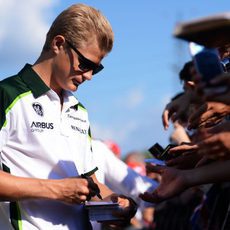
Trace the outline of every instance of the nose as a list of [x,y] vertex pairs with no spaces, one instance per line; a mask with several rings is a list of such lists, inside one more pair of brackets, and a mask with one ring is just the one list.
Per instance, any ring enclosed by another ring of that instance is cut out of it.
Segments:
[[83,73],[82,75],[85,81],[86,80],[91,80],[93,75],[93,70],[89,70],[89,71]]

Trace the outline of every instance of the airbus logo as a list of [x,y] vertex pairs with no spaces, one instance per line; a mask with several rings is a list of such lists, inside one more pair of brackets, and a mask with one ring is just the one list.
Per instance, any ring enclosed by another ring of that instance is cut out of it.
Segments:
[[31,125],[30,124],[31,132],[37,132],[41,133],[45,131],[43,130],[50,130],[54,129],[54,125],[53,123],[43,122],[39,122],[33,121]]
[[31,125],[31,128],[35,128],[48,129],[54,129],[54,127],[53,123],[41,122],[35,122],[33,121]]

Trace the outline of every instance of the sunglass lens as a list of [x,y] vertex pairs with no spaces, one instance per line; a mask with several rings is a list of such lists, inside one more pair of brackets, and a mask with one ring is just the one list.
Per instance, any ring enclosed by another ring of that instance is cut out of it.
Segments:
[[97,66],[97,67],[93,69],[93,75],[96,74],[101,71],[104,67],[103,65],[101,65]]

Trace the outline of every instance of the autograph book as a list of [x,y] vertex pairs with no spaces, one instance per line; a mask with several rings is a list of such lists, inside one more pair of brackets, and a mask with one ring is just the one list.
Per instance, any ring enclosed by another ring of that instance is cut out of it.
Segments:
[[118,203],[108,202],[99,201],[101,202],[91,201],[90,201],[85,203],[85,208],[88,210],[89,218],[92,221],[98,221],[102,222],[104,221],[119,220],[119,218],[113,215],[113,212],[120,209]]

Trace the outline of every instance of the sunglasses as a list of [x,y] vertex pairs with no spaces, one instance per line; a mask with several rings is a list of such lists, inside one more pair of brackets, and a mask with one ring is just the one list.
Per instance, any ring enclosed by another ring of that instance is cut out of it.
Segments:
[[82,55],[81,52],[68,41],[66,39],[66,41],[70,48],[71,48],[76,52],[78,56],[79,64],[78,66],[81,71],[86,72],[91,70],[93,71],[92,73],[93,75],[101,71],[104,67],[102,64],[99,64],[99,65],[93,62]]

